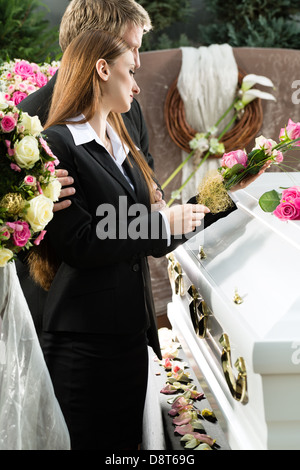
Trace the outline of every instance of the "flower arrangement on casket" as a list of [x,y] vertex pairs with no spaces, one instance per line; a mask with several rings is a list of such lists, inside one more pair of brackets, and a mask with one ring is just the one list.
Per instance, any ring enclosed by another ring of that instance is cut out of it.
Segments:
[[[282,128],[279,134],[279,143],[261,136],[255,139],[255,146],[248,155],[244,150],[238,150],[223,154],[221,162],[221,166],[217,171],[207,175],[201,183],[198,189],[197,202],[206,205],[210,209],[212,213],[217,213],[228,209],[233,203],[227,192],[231,188],[239,183],[248,176],[257,174],[265,164],[281,164],[285,152],[296,148],[300,146],[300,123],[294,123],[290,118],[287,126]],[[263,195],[260,201],[261,203],[269,197]]]
[[[232,103],[224,113],[212,127],[205,132],[200,132],[196,133],[193,139],[189,141],[189,146],[191,151],[182,163],[178,166],[161,186],[163,190],[182,169],[193,156],[194,169],[188,177],[179,188],[171,193],[171,198],[166,205],[171,206],[176,199],[180,199],[180,195],[182,190],[203,164],[212,154],[221,158],[225,151],[224,145],[221,141],[226,133],[236,121],[240,119],[249,103],[256,99],[263,99],[276,101],[275,97],[271,94],[252,87],[256,84],[268,87],[274,87],[272,81],[266,77],[253,74],[249,74],[243,77],[241,85]],[[234,114],[217,138],[218,128],[221,123],[229,114],[234,109]]]
[[48,146],[41,133],[43,129],[37,116],[32,117],[16,108],[13,102],[5,100],[4,95],[0,93],[0,231],[0,267],[5,266],[7,262],[14,260],[20,251],[31,247],[33,243],[38,245],[45,235],[45,227],[53,216],[53,204],[59,197],[61,186],[55,175],[55,168],[58,162]]
[[[293,186],[288,188],[283,188],[282,194],[275,190],[268,191],[261,196],[259,200],[260,207],[266,212],[272,212],[278,218],[283,221],[294,220],[300,220],[300,186]],[[280,138],[284,140],[290,139],[296,141],[296,146],[300,147],[300,122],[295,123],[290,119],[285,129],[281,129]]]
[[4,62],[0,67],[0,89],[5,95],[5,100],[13,101],[16,106],[30,94],[42,87],[45,86],[55,73],[59,67],[59,62],[53,61],[50,63],[44,63],[40,65],[19,59],[14,59],[16,60]]

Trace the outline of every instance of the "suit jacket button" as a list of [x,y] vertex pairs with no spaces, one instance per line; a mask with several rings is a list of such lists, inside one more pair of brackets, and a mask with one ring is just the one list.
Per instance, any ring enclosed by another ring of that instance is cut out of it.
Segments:
[[140,268],[139,264],[134,264],[132,267],[133,271],[137,272],[137,270],[138,272]]

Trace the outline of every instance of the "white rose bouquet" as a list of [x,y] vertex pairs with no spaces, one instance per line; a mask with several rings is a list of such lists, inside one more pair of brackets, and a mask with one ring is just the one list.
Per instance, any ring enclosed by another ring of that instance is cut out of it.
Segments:
[[53,216],[53,204],[59,197],[61,186],[55,175],[55,167],[59,163],[41,134],[43,129],[37,116],[31,117],[27,114],[17,109],[12,101],[7,101],[4,95],[0,93],[0,231],[0,268],[15,259],[18,252],[29,248],[34,244],[38,245],[46,233],[45,228]]

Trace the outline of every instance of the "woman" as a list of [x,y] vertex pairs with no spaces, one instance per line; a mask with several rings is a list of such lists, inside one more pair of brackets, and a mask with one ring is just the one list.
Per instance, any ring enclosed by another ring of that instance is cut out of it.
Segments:
[[206,207],[196,204],[186,204],[157,210],[155,176],[129,136],[119,114],[129,111],[134,94],[140,91],[134,79],[134,58],[126,42],[102,31],[86,31],[72,41],[64,53],[55,87],[50,113],[45,127],[49,145],[65,170],[74,178],[75,195],[69,208],[56,213],[48,228],[46,243],[40,244],[45,256],[32,258],[32,271],[36,279],[49,290],[43,320],[42,346],[58,400],[66,420],[70,434],[72,449],[137,449],[142,437],[142,418],[147,384],[148,362],[147,344],[160,356],[147,255],[163,256],[185,240],[198,227],[206,213],[207,225],[218,218],[211,215]]
[[[142,417],[147,384],[147,347],[149,343],[160,356],[155,319],[147,255],[162,256],[184,240],[180,239],[173,243],[173,235],[191,232],[199,225],[207,209],[202,206],[191,204],[151,212],[151,205],[156,203],[153,173],[130,139],[119,114],[129,110],[134,95],[139,89],[134,79],[134,62],[132,52],[124,42],[103,31],[83,32],[71,42],[62,59],[48,120],[45,126],[48,143],[60,162],[60,166],[73,175],[76,192],[70,207],[57,213],[48,227],[46,258],[31,263],[37,281],[50,287],[44,314],[42,346],[58,400],[69,428],[72,449],[136,449],[141,441]],[[55,266],[48,279],[48,267],[52,267],[55,257]],[[171,238],[167,236],[166,229],[170,225]]]

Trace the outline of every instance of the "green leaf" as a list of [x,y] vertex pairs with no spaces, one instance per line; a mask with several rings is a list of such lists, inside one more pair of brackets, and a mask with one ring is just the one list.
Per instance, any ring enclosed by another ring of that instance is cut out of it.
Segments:
[[281,198],[281,194],[279,193],[275,190],[272,190],[265,193],[261,196],[259,200],[259,204],[262,210],[266,212],[272,212],[276,209],[280,202]]

